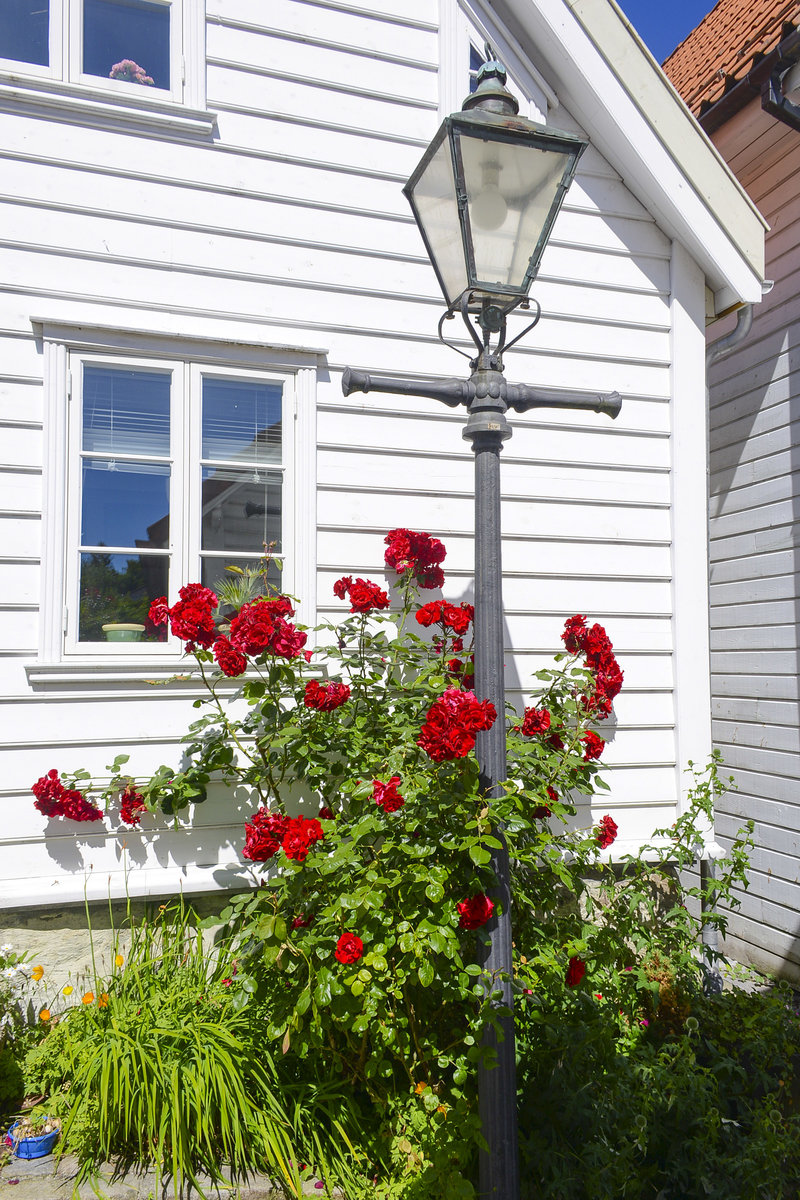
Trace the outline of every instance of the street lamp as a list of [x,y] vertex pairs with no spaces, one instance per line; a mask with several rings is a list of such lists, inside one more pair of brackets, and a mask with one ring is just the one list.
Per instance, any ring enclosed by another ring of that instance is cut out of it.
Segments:
[[[487,796],[500,796],[506,773],[499,450],[512,433],[505,416],[509,407],[521,413],[532,407],[589,409],[616,417],[622,404],[618,394],[587,396],[506,383],[501,355],[535,325],[541,312],[513,341],[506,341],[506,316],[517,307],[530,307],[527,297],[552,228],[586,142],[581,138],[520,118],[516,100],[506,87],[506,70],[487,46],[488,58],[478,73],[476,90],[465,101],[462,111],[446,118],[404,189],[448,306],[438,325],[441,338],[443,322],[460,312],[479,353],[470,360],[471,378],[424,382],[345,369],[342,381],[344,394],[374,391],[429,397],[469,409],[463,437],[472,443],[475,459],[475,689],[478,696],[493,702],[499,716],[491,729],[478,735],[477,750],[482,789]],[[489,1027],[484,1043],[496,1051],[496,1067],[479,1070],[479,1110],[487,1149],[480,1153],[480,1200],[519,1200],[509,857],[502,831],[497,831],[500,848],[492,852],[495,909],[483,955],[484,985],[496,998],[501,1036]]]

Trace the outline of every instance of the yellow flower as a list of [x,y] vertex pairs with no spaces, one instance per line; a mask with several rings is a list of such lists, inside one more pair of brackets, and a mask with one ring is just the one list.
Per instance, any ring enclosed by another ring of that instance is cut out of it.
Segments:
[[44,974],[44,969],[42,965],[37,965],[32,972],[32,979],[37,982],[41,980]]
[[124,957],[120,954],[115,955],[115,967],[121,967],[124,963]]
[[49,1008],[42,1008],[39,1013],[39,1017],[41,1021],[46,1022],[50,1020],[51,1014]]
[[104,992],[99,996],[98,1002],[98,1007],[103,1008],[107,1007],[109,1002],[109,997],[108,993]]
[[82,999],[82,1003],[86,1005],[93,1003],[95,997],[93,992],[89,991],[83,995]]
[[71,995],[74,989],[71,985],[67,985],[62,989],[62,993],[65,997]]

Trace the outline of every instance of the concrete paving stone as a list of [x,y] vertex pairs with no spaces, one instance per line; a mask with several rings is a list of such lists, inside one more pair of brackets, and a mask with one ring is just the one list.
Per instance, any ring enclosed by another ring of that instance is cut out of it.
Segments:
[[[115,1179],[111,1165],[100,1171],[96,1181],[84,1183],[76,1190],[77,1160],[72,1156],[66,1156],[59,1161],[51,1154],[43,1158],[31,1160],[11,1159],[0,1171],[0,1200],[172,1200],[176,1192],[169,1181],[162,1187],[157,1187],[154,1172],[132,1172]],[[202,1188],[209,1200],[276,1200],[282,1194],[265,1175],[253,1176],[246,1182],[221,1184],[218,1189],[210,1183]],[[200,1200],[200,1192],[188,1185],[181,1194],[180,1200]],[[307,1190],[316,1195],[312,1184]]]

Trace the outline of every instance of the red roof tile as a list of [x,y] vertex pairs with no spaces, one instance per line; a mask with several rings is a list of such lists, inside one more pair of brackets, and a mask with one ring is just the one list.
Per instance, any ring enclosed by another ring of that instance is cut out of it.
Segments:
[[720,0],[713,9],[664,62],[663,69],[692,112],[699,115],[702,104],[712,104],[719,100],[732,84],[745,76],[762,56],[773,50],[787,33],[786,25],[795,26],[800,22],[800,0]]

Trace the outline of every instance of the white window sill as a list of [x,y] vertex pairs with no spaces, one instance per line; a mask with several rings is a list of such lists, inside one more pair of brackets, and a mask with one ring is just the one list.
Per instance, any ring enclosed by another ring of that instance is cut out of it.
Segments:
[[131,657],[124,660],[117,656],[108,656],[89,658],[54,663],[34,662],[25,667],[29,684],[45,685],[91,683],[97,684],[145,682],[165,683],[173,679],[177,683],[190,683],[196,686],[200,680],[199,670],[194,660],[183,657]]
[[138,97],[126,92],[115,95],[110,91],[51,79],[35,79],[0,70],[0,109],[17,111],[21,108],[51,117],[66,113],[92,124],[107,128],[134,127],[156,133],[170,132],[193,137],[210,137],[214,128],[217,115],[206,110],[192,109],[169,99],[157,99],[146,96]]

